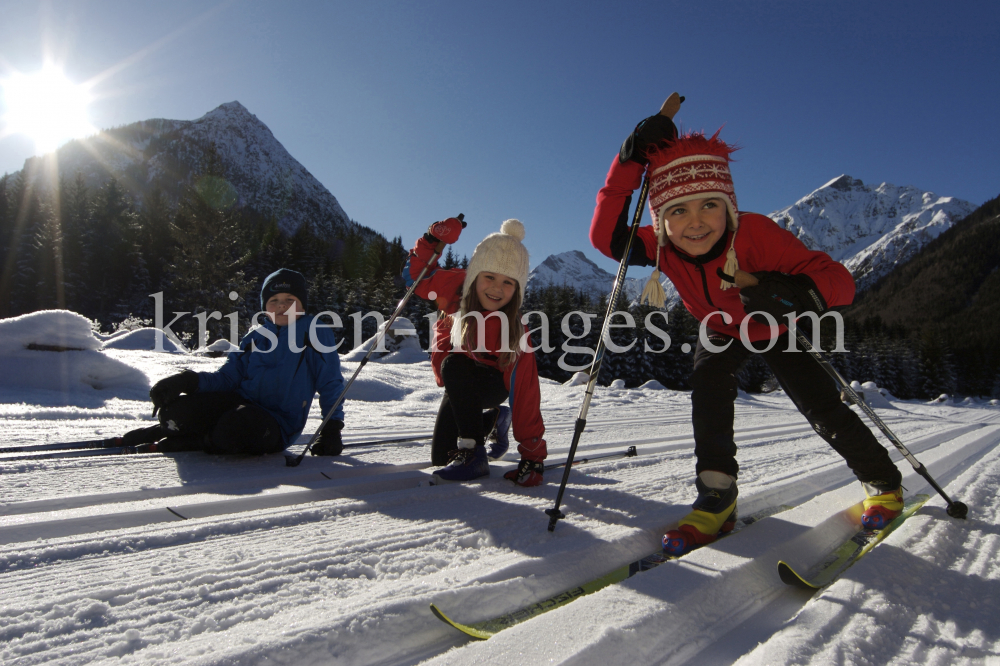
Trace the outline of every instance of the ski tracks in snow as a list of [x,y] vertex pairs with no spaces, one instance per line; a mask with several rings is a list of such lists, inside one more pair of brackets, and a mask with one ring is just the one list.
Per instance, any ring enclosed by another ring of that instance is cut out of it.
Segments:
[[[638,445],[639,458],[599,462],[573,470],[565,499],[567,518],[550,534],[543,510],[553,503],[559,472],[542,489],[521,490],[496,477],[478,484],[402,489],[102,531],[0,546],[0,661],[10,665],[100,663],[413,663],[427,656],[445,664],[517,659],[524,664],[553,659],[571,664],[680,662],[718,654],[730,660],[797,661],[793,648],[818,661],[852,648],[844,624],[874,617],[858,634],[895,640],[895,659],[927,655],[948,641],[995,655],[997,636],[983,624],[952,623],[933,614],[955,585],[987,615],[997,616],[994,602],[975,602],[977,584],[995,599],[998,507],[997,420],[978,410],[951,410],[946,418],[887,411],[887,420],[939,480],[974,509],[968,525],[944,519],[943,503],[933,501],[839,582],[811,599],[780,585],[769,561],[789,542],[804,556],[822,550],[820,526],[861,499],[844,464],[791,408],[773,399],[740,401],[741,506],[745,512],[783,502],[800,508],[759,522],[744,533],[506,631],[485,643],[472,644],[430,615],[426,605],[435,601],[466,622],[506,612],[599,575],[655,548],[660,533],[689,509],[692,471],[689,414],[683,408],[659,417],[633,405],[626,417],[590,420],[577,457]],[[265,458],[230,461],[179,456],[2,463],[0,473],[20,502],[6,498],[4,526],[143,510],[167,495],[177,507],[301,492],[319,470],[335,477],[315,483],[334,488],[362,482],[336,461],[309,458],[300,479]],[[416,444],[353,451],[351,459],[366,469],[420,465],[428,450]],[[565,457],[574,409],[570,399],[550,425],[550,461]],[[928,599],[911,576],[886,583],[888,593],[875,585],[889,552],[905,559],[889,563],[894,575],[927,568]],[[391,426],[355,432],[357,440],[395,435]],[[737,652],[714,653],[727,631]],[[751,651],[759,640],[776,652]],[[911,610],[929,602],[932,614]],[[769,658],[787,647],[787,659]],[[889,630],[884,614],[899,619]]]

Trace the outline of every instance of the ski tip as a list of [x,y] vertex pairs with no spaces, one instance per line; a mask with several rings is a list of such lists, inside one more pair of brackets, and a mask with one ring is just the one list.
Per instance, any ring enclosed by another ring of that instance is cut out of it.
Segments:
[[458,623],[452,620],[439,609],[435,604],[431,603],[429,608],[437,618],[456,629],[469,636],[481,640],[485,640],[491,637],[493,633],[474,628],[475,627]]
[[777,566],[778,570],[778,574],[781,581],[787,585],[798,587],[802,589],[814,590],[819,588],[815,585],[811,583],[801,576],[789,565],[783,561],[779,561]]

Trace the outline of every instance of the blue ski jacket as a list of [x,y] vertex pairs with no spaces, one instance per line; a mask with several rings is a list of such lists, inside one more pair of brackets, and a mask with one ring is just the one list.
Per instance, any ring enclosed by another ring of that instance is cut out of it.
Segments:
[[[286,446],[294,442],[304,428],[314,395],[319,392],[321,409],[324,416],[340,395],[345,385],[337,351],[325,351],[336,345],[333,332],[322,324],[313,327],[314,316],[306,315],[295,321],[293,326],[278,326],[269,320],[251,331],[241,340],[240,351],[230,352],[223,366],[215,372],[199,372],[199,392],[235,392],[264,409],[277,420]],[[344,413],[342,403],[331,418],[343,421]],[[289,335],[293,327],[295,350],[289,343]],[[314,332],[310,341],[310,329]]]

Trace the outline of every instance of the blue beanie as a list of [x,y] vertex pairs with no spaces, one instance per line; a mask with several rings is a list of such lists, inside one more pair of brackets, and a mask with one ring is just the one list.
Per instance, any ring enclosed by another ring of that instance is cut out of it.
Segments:
[[307,298],[308,294],[308,287],[305,277],[299,272],[282,267],[265,278],[260,294],[261,310],[265,309],[266,302],[275,295],[281,293],[290,293],[301,301],[303,310],[308,310]]

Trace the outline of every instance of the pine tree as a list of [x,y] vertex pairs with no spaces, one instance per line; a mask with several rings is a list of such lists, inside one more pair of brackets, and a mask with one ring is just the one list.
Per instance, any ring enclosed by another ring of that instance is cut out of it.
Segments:
[[86,290],[86,276],[89,270],[89,240],[91,207],[89,193],[82,174],[77,172],[71,185],[60,186],[62,232],[63,238],[64,286],[67,308],[76,311],[81,311],[83,306],[82,300]]
[[4,174],[0,179],[0,318],[10,316],[10,303],[9,284],[11,268],[13,264],[15,247],[13,243],[14,229],[14,207],[11,198],[11,188],[9,175]]
[[162,189],[154,188],[145,194],[139,220],[139,245],[148,272],[149,288],[153,293],[165,289],[167,268],[175,252],[175,241],[172,233],[171,224],[174,214]]
[[[246,296],[253,286],[253,281],[247,278],[243,270],[251,255],[241,226],[244,220],[239,208],[229,205],[223,188],[216,184],[221,175],[217,161],[213,161],[211,152],[205,166],[207,170],[197,182],[207,183],[211,186],[189,188],[180,204],[175,220],[171,227],[176,246],[174,261],[168,266],[173,279],[171,295],[175,310],[196,313],[219,313],[224,316],[234,310],[238,313],[239,330],[248,330],[251,313],[246,306]],[[206,329],[211,338],[229,337],[229,321],[209,319],[206,323]],[[185,323],[189,333],[197,330],[197,325],[192,318]],[[235,300],[230,297],[233,292],[238,296]]]
[[84,279],[85,294],[81,301],[83,313],[106,324],[111,324],[111,313],[120,300],[122,294],[129,291],[131,272],[127,259],[132,251],[132,239],[137,217],[129,197],[117,180],[112,178],[99,188],[93,199],[89,219],[89,229],[85,232],[86,244],[83,250],[89,268]]
[[34,227],[32,237],[29,242],[36,264],[34,268],[36,279],[34,302],[31,309],[65,309],[65,299],[63,289],[63,238],[58,218],[51,204],[43,204],[39,206],[37,223]]

